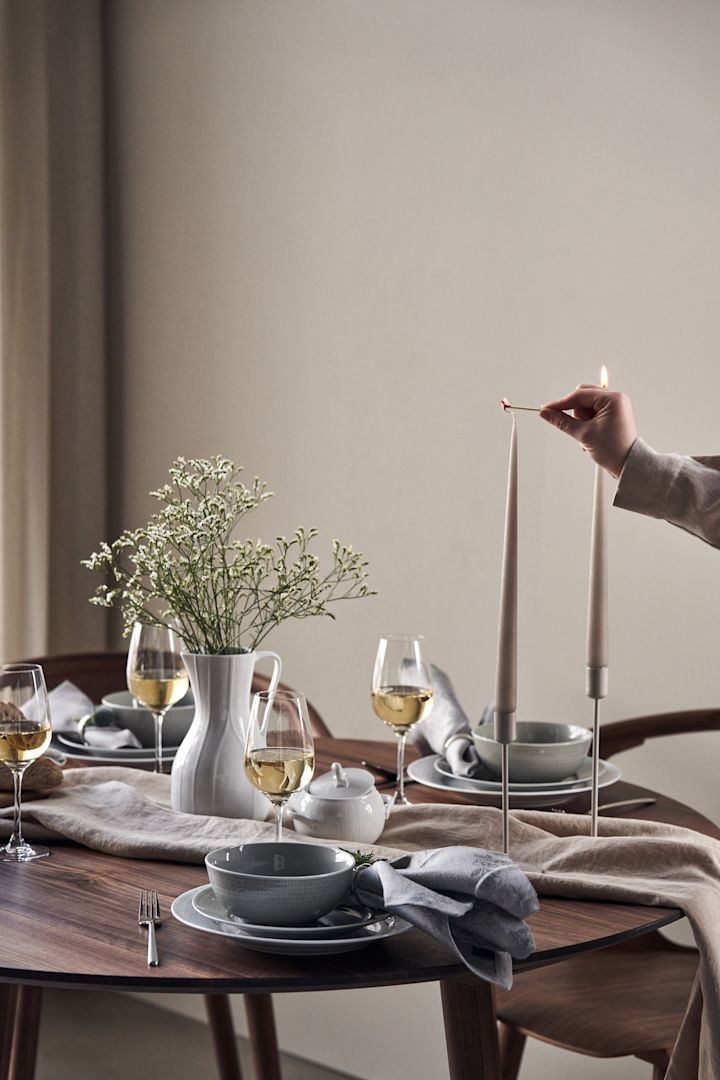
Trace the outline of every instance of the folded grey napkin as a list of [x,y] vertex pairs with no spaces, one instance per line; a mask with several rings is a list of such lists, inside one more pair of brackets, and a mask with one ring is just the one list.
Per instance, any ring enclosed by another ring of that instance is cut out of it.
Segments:
[[533,937],[524,919],[538,910],[537,896],[527,877],[507,856],[478,848],[455,846],[406,854],[389,862],[379,861],[358,867],[354,889],[359,900],[373,910],[385,910],[406,920],[446,946],[476,975],[506,989],[512,985],[512,959],[525,959],[534,949]]
[[77,732],[77,720],[84,715],[92,711],[93,705],[91,699],[69,680],[65,680],[48,693],[48,702],[50,709],[53,732]]
[[122,729],[114,725],[110,725],[101,727],[88,725],[84,728],[83,737],[85,744],[94,748],[107,749],[117,749],[130,748],[137,749],[142,748],[142,744],[135,734],[129,729]]
[[[451,682],[446,673],[435,665],[431,665],[433,692],[433,702],[431,712],[410,731],[409,738],[423,756],[434,753],[444,756],[453,772],[459,776],[472,776],[482,768],[477,752],[471,740],[452,736],[469,735],[471,725],[458,700]],[[492,718],[492,706],[486,706],[480,720],[481,725]]]
[[93,713],[93,701],[69,680],[65,680],[47,694],[50,710],[53,732],[77,736],[79,745],[86,744],[93,747],[107,749],[140,748],[142,744],[133,732],[128,729],[121,729],[115,724],[112,710],[107,707],[99,707],[94,714],[94,723],[86,725],[80,735],[77,721],[84,716]]

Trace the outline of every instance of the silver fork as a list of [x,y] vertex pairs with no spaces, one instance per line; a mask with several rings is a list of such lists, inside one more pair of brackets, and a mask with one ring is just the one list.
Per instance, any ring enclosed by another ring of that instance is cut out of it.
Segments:
[[159,905],[159,899],[157,891],[151,890],[142,890],[140,894],[138,917],[139,926],[148,926],[148,947],[147,960],[148,966],[157,966],[159,962],[156,943],[155,926],[161,924]]

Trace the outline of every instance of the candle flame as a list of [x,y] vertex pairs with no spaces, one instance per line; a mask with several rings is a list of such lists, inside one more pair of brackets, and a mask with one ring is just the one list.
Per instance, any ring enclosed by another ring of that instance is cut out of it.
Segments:
[[603,365],[601,370],[600,379],[600,383],[603,389],[607,389],[609,385],[609,377],[607,369],[605,365]]

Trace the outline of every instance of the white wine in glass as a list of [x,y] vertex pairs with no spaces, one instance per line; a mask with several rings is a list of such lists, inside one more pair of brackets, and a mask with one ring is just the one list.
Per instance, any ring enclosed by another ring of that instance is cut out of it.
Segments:
[[49,855],[49,848],[37,845],[33,847],[22,838],[22,780],[25,769],[47,750],[52,735],[50,715],[43,669],[37,664],[4,665],[0,670],[0,760],[12,771],[14,794],[14,822],[12,835],[8,843],[0,849],[0,861],[25,862]]
[[188,690],[189,681],[187,672],[182,662],[178,643],[174,632],[169,628],[136,623],[133,629],[129,651],[126,674],[128,689],[138,702],[152,713],[155,727],[155,772],[162,773],[162,723],[168,709],[182,699]]
[[275,810],[275,839],[280,841],[282,834],[282,813],[284,805],[293,793],[306,787],[313,775],[315,758],[306,700],[303,694],[295,691],[259,691],[253,698],[245,746],[244,763],[245,773],[250,782],[270,800]]
[[424,653],[424,640],[421,636],[399,635],[390,635],[379,640],[372,677],[371,700],[374,712],[385,724],[392,728],[398,740],[397,753],[397,782],[392,804],[408,805],[409,801],[404,794],[404,754],[407,732],[428,714],[432,706],[433,693],[429,664]]

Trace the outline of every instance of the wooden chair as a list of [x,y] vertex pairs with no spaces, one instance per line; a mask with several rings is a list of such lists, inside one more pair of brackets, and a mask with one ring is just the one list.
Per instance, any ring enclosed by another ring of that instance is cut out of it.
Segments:
[[[500,1031],[503,1080],[517,1080],[524,1047],[528,1036],[586,1056],[603,1057],[633,1056],[653,1065],[652,1080],[663,1080],[680,1027],[697,968],[697,950],[675,945],[656,932],[634,940],[569,959],[540,971],[517,975],[512,990],[495,994]],[[641,745],[646,739],[666,735],[720,729],[720,709],[660,714],[610,723],[601,728],[600,752],[604,760],[619,752]]]
[[[0,986],[0,1080],[32,1080],[34,1074],[42,1004],[42,989],[37,986]],[[42,665],[49,691],[68,678],[96,703],[105,695],[125,687],[126,651],[79,653],[33,658],[29,661]],[[282,1080],[271,994],[260,993],[244,996],[244,1000],[255,1073],[258,1080]],[[219,1080],[242,1080],[229,999],[226,994],[206,994],[204,998]],[[330,731],[313,705],[308,703],[309,718],[313,734],[318,737],[330,737]],[[256,672],[253,678],[252,691],[267,689],[270,677]]]

